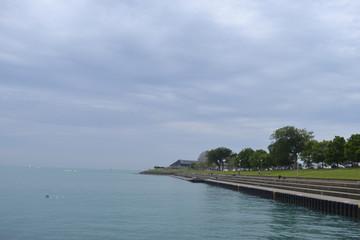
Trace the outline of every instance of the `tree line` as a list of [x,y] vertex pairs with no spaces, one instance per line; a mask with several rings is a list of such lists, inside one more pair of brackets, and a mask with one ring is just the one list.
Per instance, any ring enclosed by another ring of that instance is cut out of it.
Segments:
[[278,129],[270,136],[271,142],[267,149],[268,151],[261,149],[255,150],[249,147],[243,149],[237,154],[230,149],[225,147],[221,147],[207,151],[206,157],[205,161],[198,161],[191,167],[201,169],[213,169],[224,170],[225,166],[230,169],[262,169],[280,167],[296,168],[298,163],[298,159],[301,159],[306,167],[310,167],[314,163],[320,163],[329,165],[334,164],[338,166],[341,163],[350,162],[357,167],[360,160],[360,134],[353,134],[346,141],[344,137],[336,136],[331,140],[316,141],[312,132],[305,129],[299,129],[292,126],[286,126]]

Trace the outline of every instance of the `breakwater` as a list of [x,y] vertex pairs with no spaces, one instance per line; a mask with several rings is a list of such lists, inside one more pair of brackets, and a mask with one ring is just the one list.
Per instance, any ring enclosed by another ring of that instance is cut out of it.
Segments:
[[295,204],[306,207],[312,208],[312,209],[345,216],[360,218],[360,180],[305,178],[284,177],[262,176],[253,176],[216,174],[196,173],[183,173],[146,171],[141,174],[151,174],[172,176],[196,183],[200,182],[241,192],[291,204]]

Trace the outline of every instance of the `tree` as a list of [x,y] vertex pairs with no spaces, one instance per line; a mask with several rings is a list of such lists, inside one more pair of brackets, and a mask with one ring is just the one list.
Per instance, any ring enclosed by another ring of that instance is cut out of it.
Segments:
[[268,149],[272,158],[273,158],[276,166],[284,166],[291,165],[291,159],[289,158],[288,149],[283,146],[285,145],[272,143],[268,147]]
[[254,150],[250,148],[246,148],[242,150],[241,150],[237,156],[238,164],[238,166],[241,166],[241,168],[248,168],[250,171],[250,164],[249,160],[251,156],[254,152]]
[[293,126],[286,126],[275,131],[270,137],[273,141],[268,148],[270,152],[276,160],[278,165],[289,165],[296,164],[297,160],[298,154],[304,150],[305,143],[313,139],[313,132],[309,132],[305,129],[298,129]]
[[190,164],[190,168],[193,169],[197,169],[198,167],[198,166],[197,162],[194,162]]
[[327,154],[327,158],[326,160],[328,164],[336,163],[337,165],[341,162],[345,161],[345,144],[346,142],[344,138],[339,136],[335,136],[333,140],[329,142]]
[[250,164],[252,168],[257,168],[261,170],[261,168],[266,167],[268,167],[267,161],[268,159],[268,154],[265,150],[261,149],[257,150],[251,155],[251,156],[249,160]]
[[316,147],[319,143],[319,142],[315,140],[311,140],[307,142],[306,142],[304,146],[304,150],[300,153],[301,158],[304,162],[305,166],[310,167],[312,162],[313,162],[314,158],[315,150],[316,152]]
[[328,163],[329,153],[329,147],[330,141],[323,140],[322,142],[319,142],[315,140],[311,140],[307,142],[306,141],[304,148],[304,149],[300,154],[302,159],[307,167],[311,167],[311,163],[322,163],[322,169],[323,167],[323,163],[326,162]]
[[272,167],[276,166],[276,161],[273,156],[269,153],[267,153],[264,161],[265,164],[263,166],[266,168],[274,168]]
[[360,160],[360,134],[353,134],[347,141],[345,146],[345,154],[348,160],[356,162],[359,162]]
[[208,151],[207,156],[209,162],[211,163],[215,163],[217,166],[219,171],[222,171],[226,162],[227,162],[229,156],[230,157],[232,154],[232,150],[229,149],[224,147],[221,147]]
[[322,162],[322,168],[324,167],[323,164],[325,162],[327,162],[328,154],[328,150],[330,142],[331,141],[323,140],[322,142],[318,142],[313,145],[313,152],[312,154],[313,162],[318,163]]
[[213,163],[209,163],[206,159],[206,161],[197,161],[196,164],[196,169],[199,170],[206,170],[215,168],[216,167],[212,165],[214,165]]
[[227,165],[228,169],[237,169],[239,165],[238,158],[237,160],[237,155],[236,153],[232,153],[231,156],[230,155],[227,159]]

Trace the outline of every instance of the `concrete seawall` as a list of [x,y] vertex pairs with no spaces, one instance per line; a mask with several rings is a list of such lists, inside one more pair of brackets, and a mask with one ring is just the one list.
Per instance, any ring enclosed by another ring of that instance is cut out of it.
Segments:
[[259,187],[250,185],[239,184],[209,179],[210,180],[204,180],[201,182],[212,185],[229,189],[274,200],[287,203],[300,205],[301,206],[308,207],[316,210],[323,211],[334,214],[358,218],[360,218],[360,202],[352,199],[348,199],[328,196],[305,193],[272,188]]
[[[167,175],[176,177],[187,181],[204,183],[233,190],[290,204],[294,204],[329,213],[351,217],[360,218],[360,181],[355,180],[323,179],[290,178],[278,179],[274,177],[242,176],[232,175],[210,174],[184,173],[162,173],[161,175]],[[149,174],[154,174],[154,172],[142,172]]]

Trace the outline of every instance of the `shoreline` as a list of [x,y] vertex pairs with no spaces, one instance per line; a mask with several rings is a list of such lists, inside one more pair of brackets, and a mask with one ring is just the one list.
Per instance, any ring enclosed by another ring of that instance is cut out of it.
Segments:
[[145,174],[163,176],[169,176],[195,183],[204,183],[215,186],[225,188],[244,193],[287,203],[294,204],[333,214],[351,217],[360,218],[360,180],[338,179],[304,178],[294,177],[285,177],[281,178],[270,176],[255,176],[233,175],[194,173],[144,171],[139,174]]

